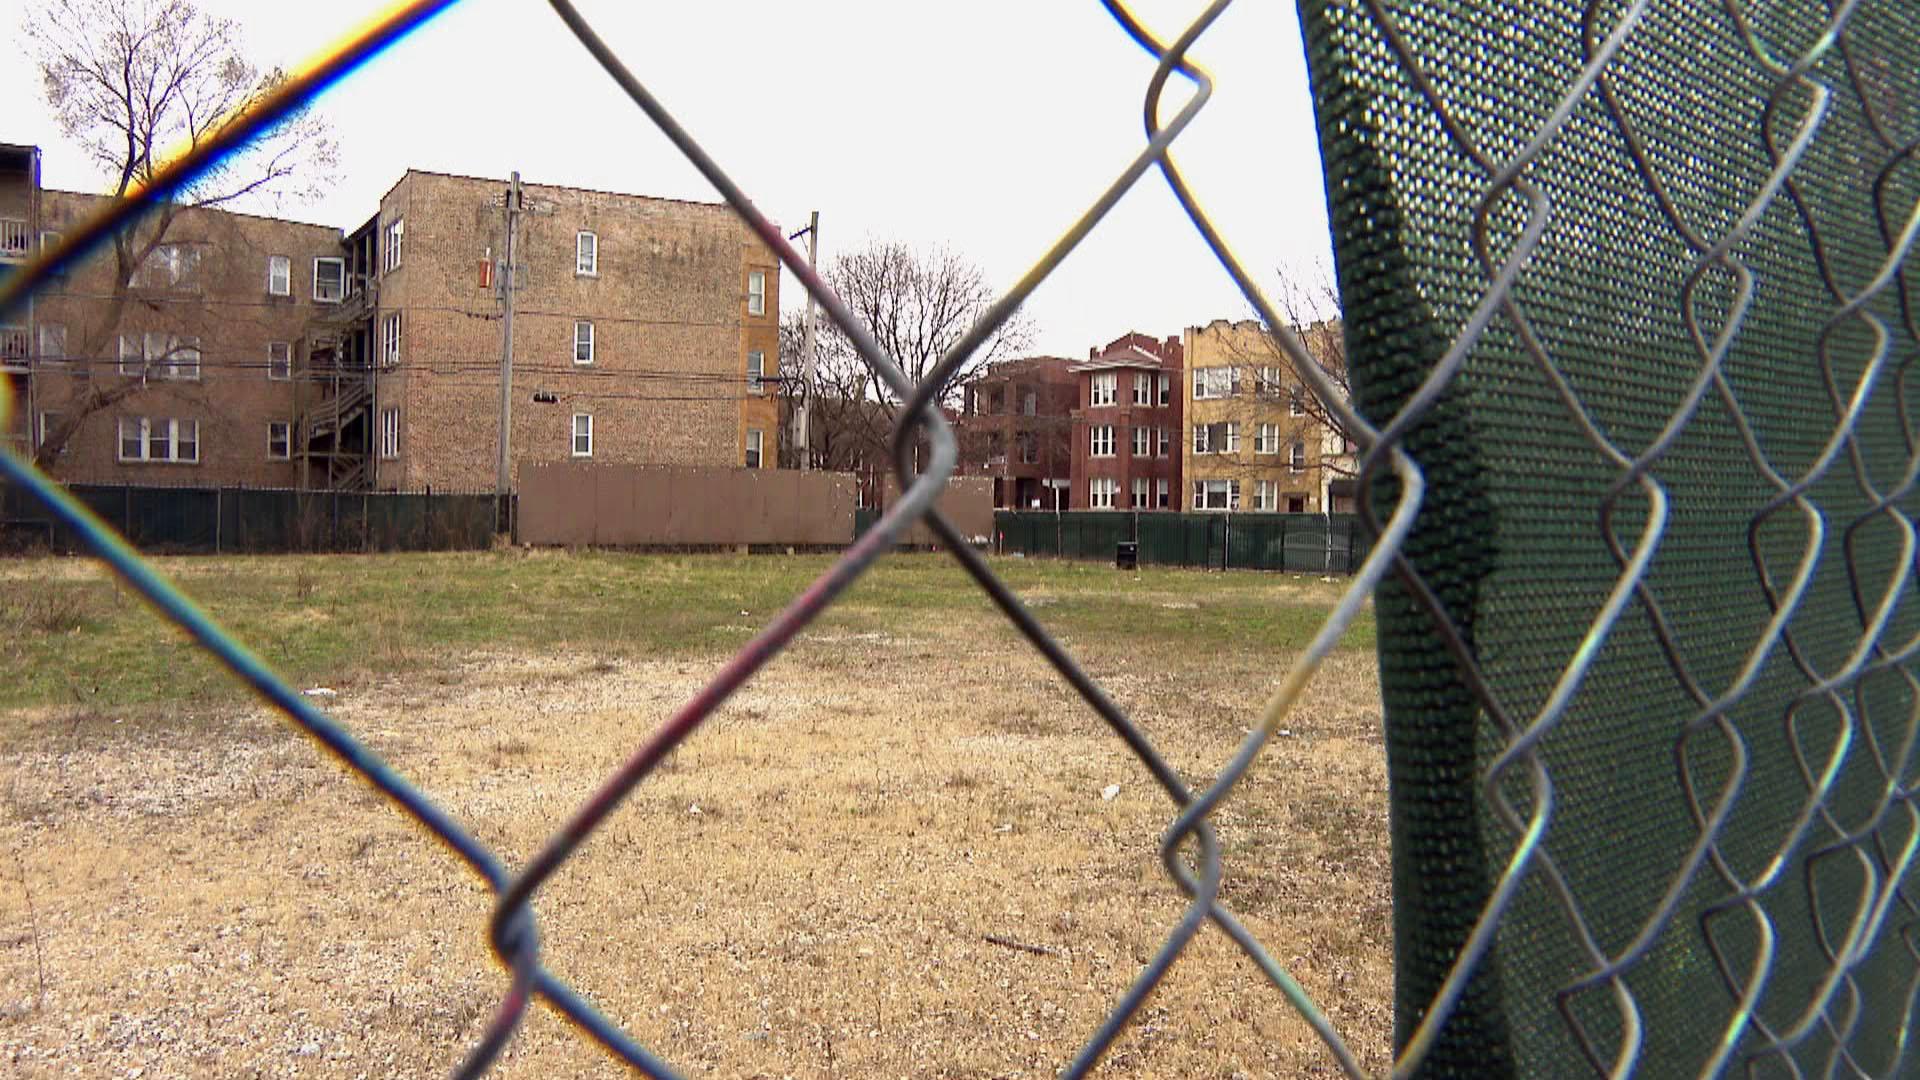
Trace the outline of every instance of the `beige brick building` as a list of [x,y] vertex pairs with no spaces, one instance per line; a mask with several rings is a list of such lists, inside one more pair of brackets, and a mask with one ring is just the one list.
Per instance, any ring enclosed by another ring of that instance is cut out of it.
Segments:
[[[1204,327],[1188,327],[1184,336],[1186,362],[1183,467],[1188,509],[1308,513],[1349,512],[1353,458],[1340,434],[1326,424],[1286,359],[1277,353],[1258,322],[1217,320]],[[1307,335],[1340,333],[1336,324],[1319,324],[1304,331]]]
[[[410,171],[383,197],[378,214],[345,237],[338,229],[215,210],[181,210],[122,296],[112,248],[92,254],[0,325],[0,364],[19,405],[19,421],[4,436],[35,451],[67,418],[86,414],[49,467],[66,481],[371,489],[492,489],[497,472],[507,182]],[[770,377],[777,373],[778,265],[726,206],[525,184],[517,234],[511,453],[513,463],[569,460],[775,467],[778,413]],[[103,203],[98,197],[39,189],[36,150],[0,156],[0,272],[16,266]]]

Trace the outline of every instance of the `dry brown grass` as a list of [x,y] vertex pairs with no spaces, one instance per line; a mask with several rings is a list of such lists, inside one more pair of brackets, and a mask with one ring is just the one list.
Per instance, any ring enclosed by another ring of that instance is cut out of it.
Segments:
[[[547,963],[687,1076],[1051,1076],[1068,1060],[1176,921],[1182,899],[1157,866],[1156,842],[1172,811],[1117,740],[983,609],[893,611],[864,596],[879,629],[814,633],[775,663],[647,782],[537,899]],[[267,713],[217,704],[193,714],[147,707],[108,715],[45,706],[0,715],[0,1070],[16,1076],[418,1076],[443,1074],[475,1036],[505,985],[483,942],[490,897],[448,854]],[[1385,777],[1371,654],[1338,653],[1253,775],[1216,818],[1227,857],[1224,897],[1334,1017],[1369,1067],[1386,1065],[1391,993]],[[453,656],[345,691],[330,710],[496,849],[524,860],[644,734],[691,694],[723,658],[617,659],[519,650]],[[1205,930],[1108,1057],[1105,1076],[1305,1076],[1333,1071],[1307,1027],[1217,931]],[[1210,775],[1225,759],[1288,657],[1228,642],[1160,646],[1144,622],[1136,646],[1088,645],[1087,663],[1190,779]],[[535,1012],[497,1070],[505,1077],[620,1075],[612,1060],[550,1014]],[[1039,947],[1043,956],[986,941],[988,934]]]

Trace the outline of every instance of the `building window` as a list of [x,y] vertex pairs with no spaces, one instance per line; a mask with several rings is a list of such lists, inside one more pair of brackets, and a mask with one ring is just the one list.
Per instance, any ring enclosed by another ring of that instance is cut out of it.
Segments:
[[1024,464],[1034,464],[1039,462],[1038,441],[1036,434],[1029,431],[1016,432],[1016,441],[1020,462]]
[[755,395],[764,394],[764,351],[754,350],[747,353],[747,388],[749,393]]
[[1162,373],[1158,377],[1158,405],[1165,406],[1170,405],[1170,394],[1171,378],[1169,374]]
[[1090,427],[1090,455],[1094,457],[1113,457],[1115,448],[1114,429],[1110,424]]
[[402,312],[392,312],[383,317],[381,325],[381,353],[382,363],[388,368],[397,367],[400,362],[402,341]]
[[755,270],[748,273],[748,286],[747,309],[749,315],[763,315],[765,311],[765,275],[763,271]]
[[313,299],[317,302],[337,303],[343,299],[345,294],[345,265],[343,259],[336,257],[317,257],[314,261]]
[[1151,373],[1138,372],[1134,374],[1133,391],[1133,404],[1137,406],[1148,406],[1152,404],[1153,398],[1153,377]]
[[595,358],[594,347],[594,324],[588,320],[576,320],[574,324],[573,345],[573,359],[575,364],[580,365],[592,364]]
[[122,373],[173,380],[200,380],[201,355],[198,337],[170,335],[162,332],[146,332],[136,344],[131,335],[122,335],[120,346],[120,364]]
[[388,460],[398,459],[400,446],[400,410],[395,407],[381,410],[379,432],[379,457]]
[[1220,452],[1228,454],[1237,453],[1239,449],[1239,435],[1237,421],[1226,421],[1223,427]]
[[758,469],[762,467],[762,462],[764,439],[764,432],[760,429],[748,429],[746,433],[746,442],[744,463],[746,468],[753,469]]
[[1254,510],[1262,512],[1272,512],[1277,508],[1278,487],[1276,482],[1269,480],[1258,480],[1256,484]]
[[1195,424],[1192,429],[1193,433],[1192,450],[1193,454],[1206,454],[1212,452],[1211,427],[1206,424]]
[[385,244],[383,252],[383,272],[393,272],[402,266],[402,254],[404,235],[404,219],[397,218],[388,224],[385,230]]
[[199,459],[198,421],[156,417],[121,416],[118,421],[118,458],[124,462],[157,462],[196,463]]
[[164,243],[153,247],[145,260],[135,271],[131,283],[134,287],[186,291],[196,291],[199,286],[198,273],[201,251],[196,243]]
[[572,456],[578,458],[591,457],[593,453],[593,416],[587,413],[575,413],[572,417]]
[[597,276],[597,233],[583,230],[576,233],[576,274],[580,276]]
[[1156,504],[1159,509],[1170,509],[1170,485],[1167,479],[1162,478],[1156,481]]
[[267,425],[267,456],[269,460],[286,460],[290,458],[291,435],[291,425],[289,421],[269,421]]
[[1230,367],[1196,368],[1193,373],[1193,399],[1200,400],[1225,398],[1238,393],[1239,388],[1238,369]]
[[[51,434],[58,429],[65,419],[64,413],[56,411],[48,411],[39,413],[39,424],[38,428],[36,446],[45,446]],[[57,453],[65,456],[68,448],[63,445]]]
[[1302,513],[1306,512],[1306,498],[1303,496],[1291,496],[1287,498],[1287,513]]
[[1258,427],[1253,451],[1258,455],[1277,454],[1279,450],[1279,425],[1272,423],[1261,423]]
[[268,293],[274,296],[290,296],[291,277],[290,258],[282,255],[269,256],[268,277]]
[[1145,478],[1134,478],[1131,483],[1131,508],[1136,509],[1150,509],[1150,493],[1149,480]]
[[44,363],[61,363],[67,359],[67,338],[65,324],[53,323],[42,323],[39,327],[39,358]]
[[1240,501],[1240,482],[1236,480],[1195,480],[1193,484],[1193,509],[1197,511],[1212,510],[1238,510]]
[[287,342],[270,342],[267,347],[267,376],[269,380],[280,381],[291,380],[291,345]]
[[1290,417],[1304,417],[1306,413],[1304,390],[1300,388],[1294,388],[1288,392],[1289,412]]
[[1262,399],[1276,399],[1284,387],[1282,368],[1262,365],[1257,372],[1256,392]]
[[1030,390],[1025,393],[1023,400],[1023,413],[1028,416],[1033,416],[1037,415],[1037,393]]
[[1089,481],[1089,507],[1093,509],[1113,509],[1117,487],[1117,480],[1110,477],[1094,478]]
[[1158,441],[1157,456],[1164,458],[1170,455],[1171,438],[1172,430],[1167,428],[1157,429]]
[[1098,372],[1091,376],[1090,405],[1096,407],[1113,405],[1116,399],[1117,375],[1113,372]]
[[1289,454],[1289,471],[1293,473],[1300,473],[1305,470],[1307,463],[1306,447],[1304,442],[1297,441],[1292,444]]
[[1142,458],[1151,456],[1153,439],[1153,429],[1144,427],[1135,427],[1133,431],[1133,456]]

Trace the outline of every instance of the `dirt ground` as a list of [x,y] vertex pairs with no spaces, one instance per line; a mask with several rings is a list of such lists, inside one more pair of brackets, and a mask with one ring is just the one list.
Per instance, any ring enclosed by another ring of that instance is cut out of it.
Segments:
[[[753,1077],[1021,1077],[1054,1075],[1066,1064],[1180,916],[1182,895],[1160,870],[1155,845],[1173,810],[1116,738],[987,613],[891,614],[876,606],[873,631],[809,633],[642,785],[536,900],[546,963],[683,1074]],[[456,860],[269,712],[254,706],[199,705],[105,711],[49,706],[0,711],[0,1071],[18,1077],[367,1077],[444,1075],[472,1041],[507,984],[484,943],[491,896]],[[1391,987],[1385,772],[1371,650],[1337,653],[1254,772],[1216,818],[1226,853],[1225,899],[1332,1016],[1370,1070],[1388,1065]],[[513,649],[450,653],[424,671],[357,681],[325,703],[332,712],[514,865],[529,856],[637,742],[716,671],[724,656],[654,659]],[[1283,999],[1216,929],[1205,929],[1105,1060],[1099,1075],[1181,1077],[1333,1075],[1333,1062]],[[1192,782],[1218,769],[1289,658],[1233,641],[1163,653],[1145,627],[1135,647],[1085,645],[1086,663]],[[619,1076],[615,1062],[553,1014],[537,1007],[496,1068],[500,1077]]]

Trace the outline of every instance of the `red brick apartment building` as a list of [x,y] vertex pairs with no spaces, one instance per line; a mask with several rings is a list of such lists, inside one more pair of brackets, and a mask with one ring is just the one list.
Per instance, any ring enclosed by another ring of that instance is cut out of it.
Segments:
[[1162,340],[1131,332],[1101,348],[1089,349],[1089,360],[1071,366],[1076,382],[1077,406],[1072,413],[1071,509],[1182,510],[1183,342],[1178,335]]
[[995,508],[1056,510],[1069,508],[1073,458],[1071,438],[1076,386],[1069,359],[1043,356],[1001,362],[989,365],[967,383],[955,431],[960,443],[960,475],[992,477]]
[[[72,419],[79,419],[48,466],[59,480],[139,484],[290,486],[337,489],[492,488],[498,452],[508,182],[409,170],[386,194],[377,214],[352,232],[219,210],[181,209],[122,291],[111,245],[73,266],[0,325],[0,365],[17,407],[6,438],[19,452],[38,451]],[[515,473],[521,462],[583,460],[772,468],[776,463],[778,408],[767,382],[777,366],[778,270],[774,257],[725,206],[524,184],[516,234],[510,451]],[[105,203],[100,197],[41,189],[36,147],[0,146],[0,273],[13,270]]]

